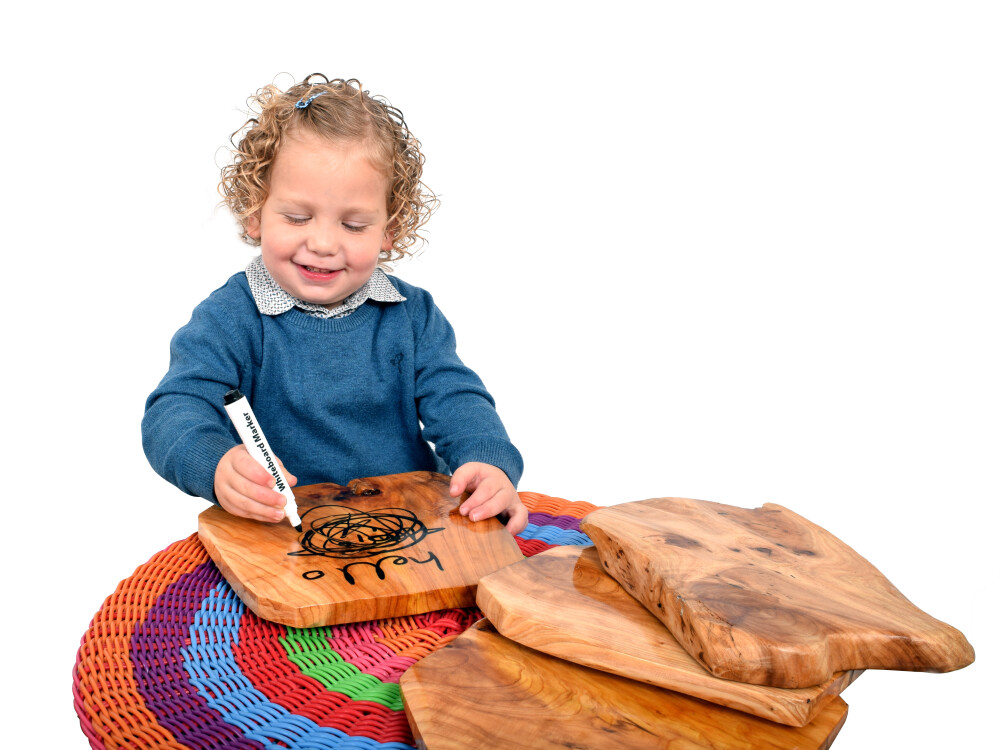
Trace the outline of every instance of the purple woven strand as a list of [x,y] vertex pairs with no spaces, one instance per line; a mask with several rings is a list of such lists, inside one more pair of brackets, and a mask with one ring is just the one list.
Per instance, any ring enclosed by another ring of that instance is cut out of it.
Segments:
[[566,530],[579,531],[580,523],[581,519],[573,516],[563,515],[555,516],[545,513],[529,513],[529,523],[538,526],[549,526],[553,525]]
[[131,641],[131,657],[137,686],[147,706],[162,726],[170,730],[180,742],[195,748],[225,748],[235,750],[264,750],[261,743],[244,737],[238,728],[225,722],[218,711],[210,707],[189,680],[180,649],[190,645],[190,627],[204,599],[211,594],[222,578],[215,566],[207,561],[169,585],[150,609],[144,622],[136,624]]

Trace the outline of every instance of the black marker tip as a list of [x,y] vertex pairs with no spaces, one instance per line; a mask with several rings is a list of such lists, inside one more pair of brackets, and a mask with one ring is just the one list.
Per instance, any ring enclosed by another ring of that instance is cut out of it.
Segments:
[[301,523],[297,525],[296,525],[293,527],[296,531],[301,533],[302,529],[302,527]]
[[240,399],[244,397],[239,389],[233,389],[224,394],[224,405],[229,405]]

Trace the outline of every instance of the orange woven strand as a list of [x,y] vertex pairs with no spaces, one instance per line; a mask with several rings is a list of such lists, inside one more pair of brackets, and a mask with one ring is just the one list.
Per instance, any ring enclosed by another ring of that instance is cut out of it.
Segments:
[[591,503],[583,501],[569,501],[565,499],[532,492],[518,492],[519,496],[529,512],[544,513],[555,516],[561,515],[582,518],[599,507]]
[[137,569],[133,575],[121,582],[96,615],[81,642],[77,672],[79,679],[80,703],[90,720],[92,730],[103,742],[106,748],[162,748],[166,750],[188,750],[169,730],[161,726],[146,706],[135,681],[130,654],[131,640],[136,622],[141,622],[162,592],[181,575],[207,560],[207,555],[195,533],[186,539],[174,543]]

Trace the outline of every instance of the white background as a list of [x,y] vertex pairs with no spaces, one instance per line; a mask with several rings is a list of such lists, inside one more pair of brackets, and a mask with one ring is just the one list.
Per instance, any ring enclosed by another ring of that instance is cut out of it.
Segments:
[[520,488],[603,505],[672,494],[752,507],[777,502],[826,527],[875,564],[918,606],[961,629],[978,651],[975,665],[950,675],[869,672],[844,694],[852,709],[837,748],[972,747],[995,725],[998,417],[998,198],[1000,194],[1000,14],[990,2],[684,3],[608,3],[322,3],[58,4],[6,14],[3,32],[3,178],[5,472],[4,745],[86,748],[71,702],[72,662],[88,623],[117,582],[166,545],[193,532],[204,501],[185,497],[149,469],[138,440],[143,401],[167,367],[167,342],[197,303],[251,258],[214,191],[227,137],[242,124],[246,96],[285,70],[284,84],[316,71],[359,79],[402,109],[428,155],[426,181],[443,199],[423,255],[398,267],[399,276],[430,289],[457,329],[461,355],[482,375],[527,463]]

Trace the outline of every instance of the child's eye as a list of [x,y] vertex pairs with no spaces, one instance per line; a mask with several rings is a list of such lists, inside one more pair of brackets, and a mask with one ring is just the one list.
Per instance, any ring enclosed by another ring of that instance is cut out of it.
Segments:
[[359,233],[363,231],[367,228],[367,225],[361,224],[356,224],[344,223],[344,227],[350,232]]
[[305,223],[309,220],[308,216],[293,215],[289,215],[285,214],[284,217],[288,223],[295,225],[300,225]]

